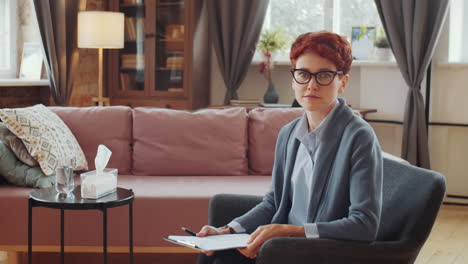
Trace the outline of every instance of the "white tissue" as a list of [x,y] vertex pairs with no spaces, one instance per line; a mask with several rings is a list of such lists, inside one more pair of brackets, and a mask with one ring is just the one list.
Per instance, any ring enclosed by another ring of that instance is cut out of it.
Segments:
[[99,144],[97,154],[95,158],[95,164],[96,170],[82,174],[81,175],[82,180],[81,183],[81,194],[82,198],[86,198],[97,199],[103,196],[111,193],[115,191],[117,187],[117,169],[105,169],[110,158],[112,153],[107,147]]
[[112,154],[112,152],[104,145],[100,144],[98,147],[97,154],[95,158],[95,162],[96,172],[97,176],[100,176],[103,172],[106,167],[109,160]]

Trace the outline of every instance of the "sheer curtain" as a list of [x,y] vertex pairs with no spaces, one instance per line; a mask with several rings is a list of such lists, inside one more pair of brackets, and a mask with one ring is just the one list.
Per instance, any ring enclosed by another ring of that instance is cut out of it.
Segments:
[[376,5],[389,42],[405,81],[409,88],[407,96],[405,109],[403,131],[402,157],[408,160],[411,164],[430,169],[430,163],[428,145],[428,137],[426,127],[426,120],[424,102],[421,92],[421,83],[429,65],[447,13],[449,0],[375,0]]

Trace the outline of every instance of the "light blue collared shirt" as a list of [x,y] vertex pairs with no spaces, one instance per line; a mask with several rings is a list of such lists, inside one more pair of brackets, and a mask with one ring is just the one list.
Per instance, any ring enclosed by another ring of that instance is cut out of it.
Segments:
[[320,149],[321,138],[323,138],[323,132],[330,122],[330,118],[336,110],[338,108],[339,102],[337,101],[332,109],[313,131],[309,132],[309,127],[306,114],[304,113],[295,132],[295,136],[301,143],[299,147],[295,162],[294,168],[292,173],[291,182],[290,198],[292,202],[292,206],[288,216],[288,224],[297,225],[303,225],[306,237],[309,238],[319,238],[317,227],[315,223],[307,223],[307,219],[312,187],[314,165]]

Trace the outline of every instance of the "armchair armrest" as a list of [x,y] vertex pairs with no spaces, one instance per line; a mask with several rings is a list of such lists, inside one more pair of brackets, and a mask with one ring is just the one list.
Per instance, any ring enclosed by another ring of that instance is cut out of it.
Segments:
[[392,264],[399,263],[414,263],[407,260],[410,259],[415,259],[419,250],[415,250],[413,245],[393,242],[368,242],[348,241],[324,239],[290,238],[274,238],[265,242],[262,246],[257,257],[256,264],[267,264],[293,263],[297,264],[304,263],[326,263],[330,264],[355,263],[361,264],[366,263]]
[[209,224],[216,227],[223,226],[227,224],[232,220],[237,217],[243,215],[256,205],[262,201],[262,196],[245,195],[225,194],[217,194],[210,200],[209,209]]

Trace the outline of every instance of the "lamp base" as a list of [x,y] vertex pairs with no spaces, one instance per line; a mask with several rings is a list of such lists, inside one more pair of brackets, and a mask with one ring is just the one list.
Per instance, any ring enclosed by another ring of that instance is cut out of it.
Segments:
[[92,97],[92,102],[97,106],[110,106],[110,98],[108,97],[101,97],[103,98],[96,97]]

